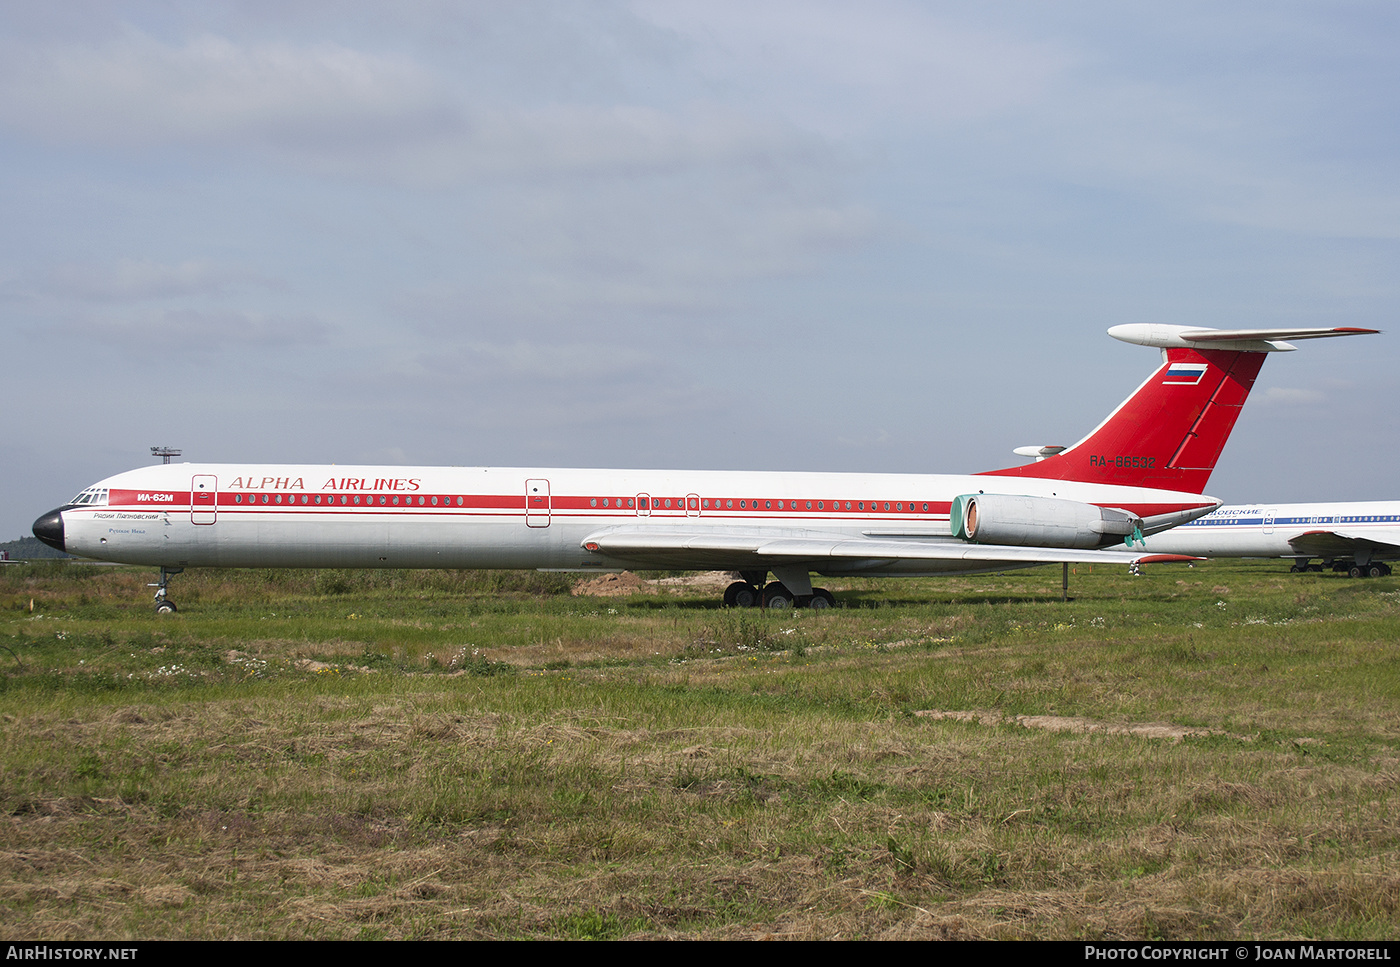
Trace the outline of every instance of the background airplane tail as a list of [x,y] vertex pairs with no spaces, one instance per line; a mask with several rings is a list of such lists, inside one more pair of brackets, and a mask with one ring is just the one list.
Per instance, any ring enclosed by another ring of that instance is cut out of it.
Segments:
[[1052,455],[1028,465],[990,471],[986,475],[1070,480],[1202,493],[1256,379],[1267,352],[1295,349],[1283,340],[1372,333],[1376,330],[1347,328],[1225,331],[1169,326],[1126,325],[1108,331],[1118,339],[1164,349],[1162,365],[1098,427],[1077,444]]

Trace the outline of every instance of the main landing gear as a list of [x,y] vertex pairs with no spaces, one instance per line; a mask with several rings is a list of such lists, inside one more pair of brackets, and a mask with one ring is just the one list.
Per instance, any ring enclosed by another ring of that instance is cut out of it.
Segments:
[[167,589],[171,577],[182,572],[183,568],[172,568],[160,567],[160,582],[146,585],[157,589],[154,596],[156,614],[160,615],[176,613],[178,609],[173,601],[167,598]]
[[1392,570],[1388,565],[1378,562],[1374,562],[1366,565],[1352,564],[1347,570],[1348,576],[1352,578],[1388,576]]
[[1328,565],[1333,572],[1345,572],[1352,578],[1378,577],[1389,576],[1392,572],[1391,566],[1383,562],[1371,561],[1364,563],[1357,561],[1326,561],[1316,564],[1311,564],[1308,559],[1298,558],[1290,568],[1290,573],[1323,572]]
[[[767,572],[740,572],[741,579],[729,585],[724,594],[723,600],[724,606],[742,608],[759,607],[782,610],[797,607],[820,610],[835,607],[835,597],[825,588],[810,588],[810,579],[804,571],[799,576],[786,573],[780,577],[785,578],[788,583],[778,580],[764,584]],[[808,593],[798,594],[788,588],[789,582],[799,587],[805,584]]]

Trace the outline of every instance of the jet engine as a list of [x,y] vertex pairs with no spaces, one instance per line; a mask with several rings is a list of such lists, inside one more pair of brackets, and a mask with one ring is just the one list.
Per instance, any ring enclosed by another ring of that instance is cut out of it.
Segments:
[[1127,511],[1101,507],[1067,499],[994,494],[974,494],[955,497],[950,510],[950,520],[953,536],[968,541],[986,544],[1090,549],[1121,542],[1124,538],[1140,537],[1144,521]]

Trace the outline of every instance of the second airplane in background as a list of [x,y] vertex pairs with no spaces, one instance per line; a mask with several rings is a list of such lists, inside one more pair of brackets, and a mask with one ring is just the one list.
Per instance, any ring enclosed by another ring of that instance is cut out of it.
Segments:
[[[1392,573],[1387,561],[1400,560],[1400,501],[1294,504],[1260,504],[1222,507],[1198,519],[1146,540],[1146,549],[1156,554],[1243,558],[1292,558],[1292,571],[1323,570],[1324,566],[1349,573],[1351,577],[1379,577]],[[1309,563],[1318,558],[1323,564]]]

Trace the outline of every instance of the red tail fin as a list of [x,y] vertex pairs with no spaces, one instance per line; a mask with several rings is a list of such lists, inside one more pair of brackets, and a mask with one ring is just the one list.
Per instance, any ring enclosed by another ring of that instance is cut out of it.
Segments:
[[1176,348],[1167,350],[1164,364],[1085,439],[1061,453],[1030,465],[990,471],[989,475],[1059,479],[1146,487],[1202,493],[1265,358],[1264,353]]
[[1119,484],[1202,493],[1259,372],[1267,352],[1294,349],[1282,339],[1305,339],[1372,333],[1376,330],[1349,328],[1224,331],[1172,326],[1129,325],[1112,328],[1110,334],[1125,341],[1164,348],[1164,364],[1085,439],[1061,452],[1033,464],[987,472],[991,475]]

